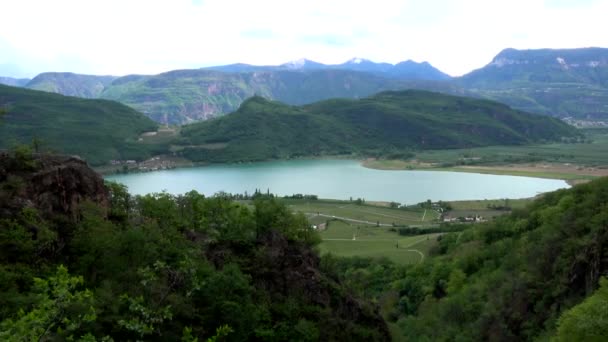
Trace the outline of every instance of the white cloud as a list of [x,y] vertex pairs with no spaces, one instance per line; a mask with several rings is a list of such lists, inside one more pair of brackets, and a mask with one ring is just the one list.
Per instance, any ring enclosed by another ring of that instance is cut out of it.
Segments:
[[462,1],[440,0],[430,1],[398,0],[354,1],[334,0],[283,1],[275,0],[242,1],[230,0],[175,1],[111,0],[52,0],[4,0],[0,5],[0,39],[2,50],[0,64],[17,64],[31,75],[44,71],[68,71],[99,74],[156,73],[168,70],[238,62],[258,64],[276,64],[303,57],[327,63],[340,63],[355,56],[395,63],[404,59],[424,60],[453,75],[459,75],[484,65],[503,48],[558,48],[608,45],[603,16],[608,10],[607,1],[530,0],[494,1],[468,0]]

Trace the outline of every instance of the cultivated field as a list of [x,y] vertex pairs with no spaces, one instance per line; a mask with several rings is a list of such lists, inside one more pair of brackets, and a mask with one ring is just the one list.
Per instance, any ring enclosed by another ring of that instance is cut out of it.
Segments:
[[306,214],[309,220],[313,220],[322,221],[334,218],[338,218],[356,224],[378,225],[382,226],[403,225],[425,225],[431,223],[439,218],[439,214],[433,210],[427,210],[419,208],[392,208],[384,206],[368,205],[358,205],[353,202],[345,201],[317,200],[283,200],[292,210]]
[[335,221],[330,221],[328,227],[321,234],[323,241],[320,246],[321,253],[331,253],[338,256],[350,257],[354,256],[363,257],[372,257],[376,258],[385,257],[394,262],[402,264],[409,264],[421,262],[428,256],[428,251],[436,241],[437,234],[420,235],[407,237],[401,236],[385,227],[359,226],[337,220]]

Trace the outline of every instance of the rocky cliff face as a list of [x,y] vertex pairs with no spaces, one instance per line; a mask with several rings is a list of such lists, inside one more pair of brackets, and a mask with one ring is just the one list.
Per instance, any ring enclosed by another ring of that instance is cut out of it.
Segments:
[[0,208],[2,217],[9,216],[13,213],[27,207],[35,208],[45,216],[51,216],[59,214],[78,220],[78,206],[87,200],[99,204],[105,209],[108,204],[108,194],[102,178],[82,160],[76,157],[64,156],[34,155],[14,155],[6,153],[0,153]]

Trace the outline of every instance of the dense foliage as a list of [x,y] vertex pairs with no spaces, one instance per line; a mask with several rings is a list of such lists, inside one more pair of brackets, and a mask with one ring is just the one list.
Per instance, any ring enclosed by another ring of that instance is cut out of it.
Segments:
[[468,147],[491,145],[509,145],[559,139],[564,136],[577,136],[576,131],[562,122],[549,118],[515,111],[499,103],[427,92],[410,90],[399,92],[385,92],[361,100],[334,99],[299,107],[291,106],[257,97],[247,100],[236,112],[224,117],[183,127],[181,144],[184,148],[181,153],[186,158],[197,161],[222,162],[249,161],[319,155],[346,155],[357,154],[398,159],[409,157],[411,149],[427,149]]
[[93,164],[103,164],[112,159],[141,159],[150,156],[155,146],[137,144],[139,133],[156,129],[156,124],[141,114],[126,106],[115,102],[104,100],[88,100],[44,92],[0,85],[0,107],[7,111],[0,125],[0,148],[6,148],[22,144],[29,144],[36,140],[36,148],[78,155],[86,159]]
[[[289,340],[306,341],[346,339],[359,340],[385,340],[387,335],[381,319],[370,304],[353,299],[337,282],[317,271],[318,258],[311,248],[319,238],[302,215],[295,215],[270,196],[259,196],[250,205],[237,203],[220,195],[208,198],[193,191],[179,196],[161,193],[132,197],[121,184],[108,183],[109,197],[106,203],[81,202],[75,216],[30,206],[20,207],[32,187],[23,182],[26,173],[37,171],[44,163],[23,154],[15,154],[9,159],[3,159],[0,178],[0,339],[7,341],[40,340],[48,341],[79,340],[85,341],[104,340],[198,341],[222,339],[230,341],[259,340],[280,341]],[[71,187],[65,183],[58,183],[58,187]]]
[[596,292],[602,276],[608,276],[608,179],[600,179],[590,183],[547,194],[524,209],[516,210],[511,215],[499,218],[492,222],[474,226],[461,232],[446,234],[440,237],[435,257],[424,263],[411,267],[399,267],[385,262],[360,259],[339,261],[328,259],[324,263],[329,270],[366,296],[381,298],[391,294],[395,297],[385,315],[400,327],[407,340],[420,341],[498,341],[545,340],[551,338],[561,341],[598,341],[608,339],[606,324],[608,317],[605,279]]

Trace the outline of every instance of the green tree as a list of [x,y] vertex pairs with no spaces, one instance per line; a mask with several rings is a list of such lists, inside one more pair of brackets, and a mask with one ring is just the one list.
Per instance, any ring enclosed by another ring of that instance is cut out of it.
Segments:
[[75,277],[70,276],[66,267],[59,266],[55,274],[47,279],[34,278],[34,290],[36,294],[36,301],[33,308],[28,312],[20,311],[15,319],[8,319],[0,323],[0,340],[7,341],[37,341],[53,339],[54,337],[73,338],[73,334],[79,331],[82,325],[95,321],[96,313],[93,304],[93,294],[88,290],[79,289],[83,283],[83,278],[79,276]]
[[608,279],[602,278],[600,281],[600,288],[582,302],[569,310],[563,313],[558,322],[557,334],[553,340],[558,342],[565,341],[608,341]]

